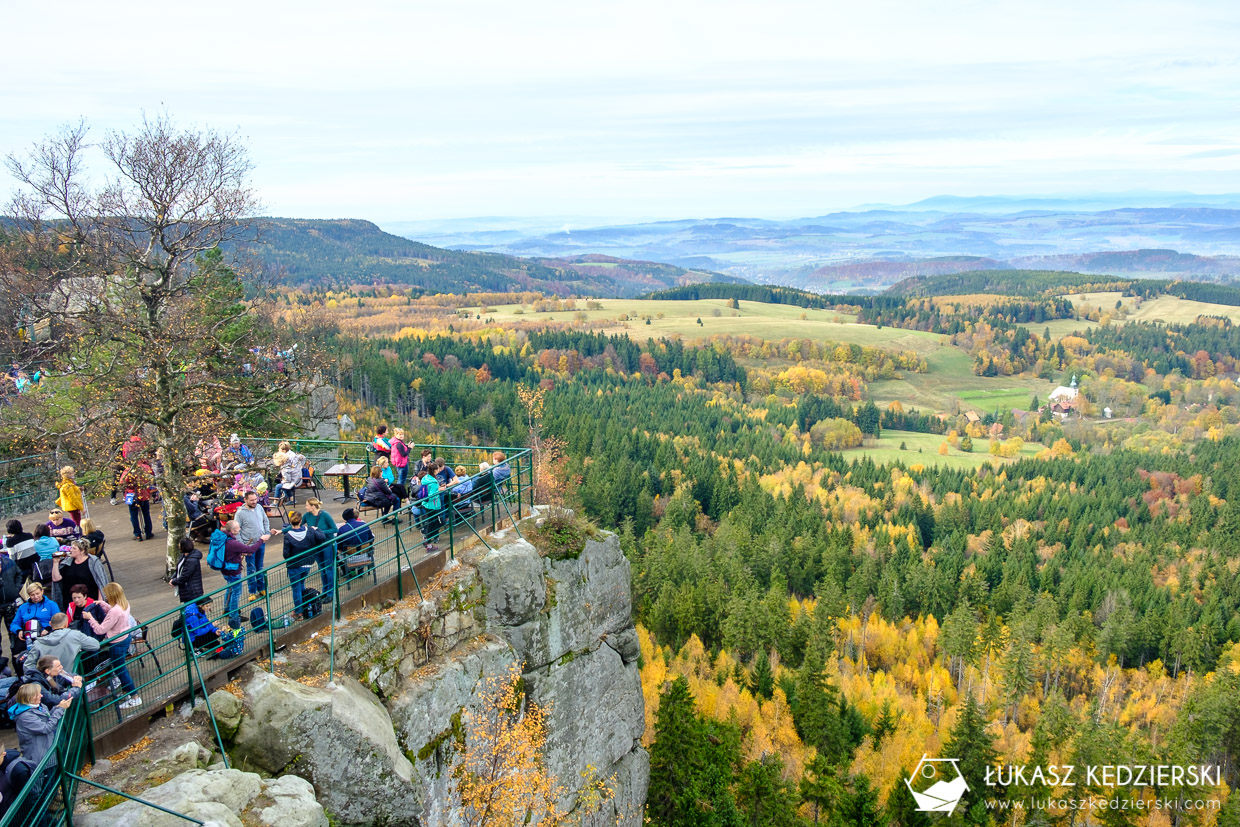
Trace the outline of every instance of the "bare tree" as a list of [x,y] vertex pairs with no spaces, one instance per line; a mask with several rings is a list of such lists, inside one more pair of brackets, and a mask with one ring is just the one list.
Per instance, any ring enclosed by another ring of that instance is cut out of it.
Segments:
[[[37,392],[25,394],[0,414],[12,433],[33,444],[55,445],[83,465],[111,476],[116,446],[130,434],[142,433],[159,453],[155,483],[163,497],[170,567],[176,561],[176,545],[187,530],[183,494],[195,443],[201,436],[231,432],[276,433],[295,427],[296,399],[313,389],[305,371],[263,369],[263,354],[288,347],[265,302],[246,298],[243,281],[223,254],[253,234],[248,220],[259,206],[249,181],[252,165],[239,138],[208,130],[180,129],[165,116],[146,120],[134,132],[110,132],[98,146],[89,144],[85,121],[35,145],[26,156],[8,156],[8,168],[21,185],[9,208],[14,219],[6,267],[0,263],[0,282],[10,314],[20,314],[51,330],[45,340],[30,336],[13,343],[21,358],[41,361],[47,375]],[[106,174],[92,179],[86,160],[101,154]]]

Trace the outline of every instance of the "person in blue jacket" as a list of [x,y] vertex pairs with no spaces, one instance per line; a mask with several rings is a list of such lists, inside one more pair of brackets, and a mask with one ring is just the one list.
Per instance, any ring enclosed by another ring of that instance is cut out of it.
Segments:
[[29,599],[18,607],[10,626],[10,631],[15,635],[21,646],[21,651],[25,650],[27,644],[26,635],[24,628],[29,621],[38,620],[41,629],[50,629],[50,623],[53,615],[60,613],[60,609],[55,602],[45,596],[43,587],[37,582],[32,582],[28,588]]
[[342,514],[343,523],[337,536],[337,544],[339,548],[358,547],[374,541],[374,536],[368,525],[357,518],[356,511],[352,508],[347,508]]

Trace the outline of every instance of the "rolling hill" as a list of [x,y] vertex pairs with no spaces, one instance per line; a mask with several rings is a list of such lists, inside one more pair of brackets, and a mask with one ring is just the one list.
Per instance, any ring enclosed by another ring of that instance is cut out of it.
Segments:
[[713,281],[739,281],[733,277],[666,264],[595,255],[531,259],[496,253],[447,250],[390,234],[369,221],[354,219],[326,220],[263,218],[256,223],[257,242],[246,252],[258,260],[270,281],[286,284],[335,286],[379,283],[409,285],[427,293],[499,292],[533,290],[562,295],[589,295],[609,297],[628,297],[687,283]]

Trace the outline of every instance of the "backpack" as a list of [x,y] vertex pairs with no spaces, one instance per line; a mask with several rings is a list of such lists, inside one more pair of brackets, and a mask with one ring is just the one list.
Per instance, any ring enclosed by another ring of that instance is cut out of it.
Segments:
[[254,631],[258,631],[266,626],[266,620],[264,610],[260,607],[254,607],[250,612],[250,620],[251,626]]
[[209,548],[207,556],[207,566],[213,570],[223,572],[225,564],[225,545],[229,535],[217,528],[211,535]]
[[322,597],[317,590],[310,588],[304,588],[303,595],[302,612],[307,619],[318,616],[322,611]]
[[[10,791],[16,795],[34,775],[37,768],[37,764],[24,757],[19,757],[8,761],[5,767],[5,775]],[[23,774],[25,778],[15,778],[18,770]]]

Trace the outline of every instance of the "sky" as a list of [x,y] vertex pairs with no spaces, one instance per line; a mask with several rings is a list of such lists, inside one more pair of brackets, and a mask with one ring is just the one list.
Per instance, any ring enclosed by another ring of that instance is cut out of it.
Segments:
[[138,125],[144,113],[165,112],[181,124],[235,133],[248,145],[265,214],[309,218],[354,217],[389,223],[483,216],[562,216],[571,221],[736,216],[790,218],[870,203],[908,203],[936,195],[1071,195],[1133,191],[1240,193],[1240,3],[1131,0],[968,2],[633,0],[625,2],[335,2],[89,3],[67,0],[54,8],[10,3],[0,31],[0,68],[11,81],[0,88],[0,154],[19,153],[63,124],[86,118],[95,136]]

